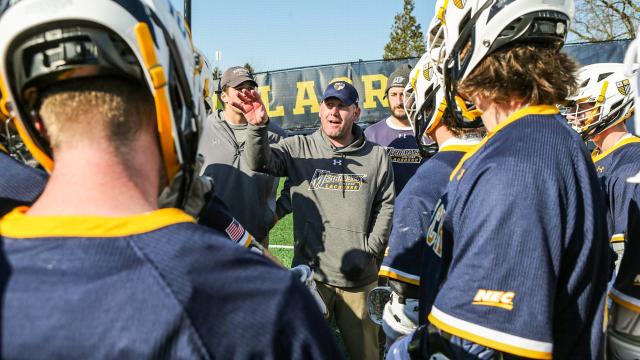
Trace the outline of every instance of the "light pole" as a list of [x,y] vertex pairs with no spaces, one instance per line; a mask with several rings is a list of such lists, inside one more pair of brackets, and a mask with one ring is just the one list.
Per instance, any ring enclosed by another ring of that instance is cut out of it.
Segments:
[[185,21],[189,28],[190,30],[191,28],[191,0],[184,0],[184,15]]

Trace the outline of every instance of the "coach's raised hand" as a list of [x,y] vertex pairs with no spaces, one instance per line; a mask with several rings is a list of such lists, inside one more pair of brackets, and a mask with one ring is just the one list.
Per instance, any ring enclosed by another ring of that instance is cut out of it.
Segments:
[[244,89],[236,95],[241,102],[232,102],[231,105],[242,111],[248,122],[253,125],[265,125],[268,120],[267,112],[259,94],[256,90],[252,90]]

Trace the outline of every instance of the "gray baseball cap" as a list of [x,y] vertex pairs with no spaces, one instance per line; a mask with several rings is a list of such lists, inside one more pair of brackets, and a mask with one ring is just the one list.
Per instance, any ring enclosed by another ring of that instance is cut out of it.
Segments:
[[220,80],[220,89],[222,89],[226,86],[234,88],[244,82],[249,81],[253,83],[255,87],[259,86],[251,74],[246,68],[239,66],[235,66],[227,69],[223,74]]
[[395,87],[400,87],[405,88],[409,80],[411,68],[410,64],[403,64],[391,73],[389,77],[387,82],[387,86],[385,90],[385,98],[390,88]]

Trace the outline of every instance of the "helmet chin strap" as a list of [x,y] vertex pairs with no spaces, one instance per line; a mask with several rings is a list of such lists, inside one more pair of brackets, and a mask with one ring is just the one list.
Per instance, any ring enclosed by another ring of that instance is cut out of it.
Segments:
[[600,94],[596,100],[595,104],[585,123],[583,127],[586,131],[586,128],[593,123],[593,120],[597,114],[599,110],[600,105],[604,104],[606,91],[608,87],[608,82],[606,79],[603,83]]
[[445,25],[445,15],[449,0],[445,0],[442,7],[439,8],[437,12],[436,17],[441,21],[442,25]]
[[479,109],[477,109],[469,110],[464,101],[460,96],[455,96],[455,100],[457,105],[461,110],[462,114],[465,119],[473,120],[481,117],[483,112]]

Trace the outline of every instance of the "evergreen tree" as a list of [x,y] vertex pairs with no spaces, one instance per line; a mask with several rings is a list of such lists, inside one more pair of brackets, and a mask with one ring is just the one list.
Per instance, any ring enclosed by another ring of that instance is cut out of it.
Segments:
[[253,68],[249,63],[245,63],[243,67],[248,70],[250,74],[253,74],[254,73],[254,69]]
[[213,77],[214,81],[216,79],[219,79],[222,75],[222,71],[217,66],[212,69]]
[[394,19],[394,23],[392,27],[389,42],[385,45],[383,58],[388,59],[412,57],[420,57],[426,50],[424,36],[421,30],[421,26],[413,15],[414,5],[414,0],[404,0],[403,11],[395,15]]

